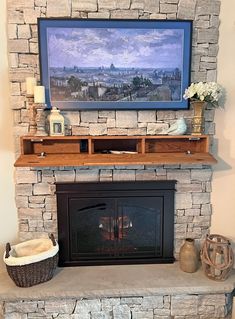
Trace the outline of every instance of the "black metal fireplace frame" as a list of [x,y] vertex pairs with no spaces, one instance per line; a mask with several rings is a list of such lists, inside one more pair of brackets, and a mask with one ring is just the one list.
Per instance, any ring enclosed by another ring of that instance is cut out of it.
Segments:
[[[175,180],[169,181],[148,181],[126,182],[81,182],[77,183],[67,182],[56,182],[57,206],[58,232],[59,252],[59,267],[69,266],[94,265],[133,264],[162,263],[173,263],[175,259],[173,255],[174,245],[174,194],[176,182]],[[69,201],[73,198],[89,198],[92,194],[97,198],[104,196],[112,196],[113,193],[117,197],[127,197],[134,192],[135,196],[146,196],[146,190],[149,197],[159,196],[163,196],[163,225],[162,234],[163,248],[161,257],[128,258],[99,260],[71,260],[70,249],[70,240],[69,236],[70,232],[69,219]]]

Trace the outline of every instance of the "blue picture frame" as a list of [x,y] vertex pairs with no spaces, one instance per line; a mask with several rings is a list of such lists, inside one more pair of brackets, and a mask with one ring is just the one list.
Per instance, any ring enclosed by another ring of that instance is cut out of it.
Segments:
[[38,18],[39,53],[40,65],[41,85],[45,85],[47,109],[53,106],[66,110],[99,110],[118,109],[135,110],[160,109],[183,110],[189,108],[189,102],[183,98],[184,91],[190,84],[191,53],[192,41],[192,21],[186,20],[118,20],[94,19],[70,19]]

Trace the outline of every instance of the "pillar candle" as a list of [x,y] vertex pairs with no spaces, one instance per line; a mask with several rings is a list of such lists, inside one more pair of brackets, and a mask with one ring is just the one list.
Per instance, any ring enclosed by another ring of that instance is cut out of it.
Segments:
[[34,103],[39,103],[44,104],[45,102],[45,87],[43,86],[35,86],[34,89]]
[[34,93],[34,87],[36,86],[37,82],[36,78],[32,77],[27,77],[26,80],[26,94],[29,95],[33,95]]

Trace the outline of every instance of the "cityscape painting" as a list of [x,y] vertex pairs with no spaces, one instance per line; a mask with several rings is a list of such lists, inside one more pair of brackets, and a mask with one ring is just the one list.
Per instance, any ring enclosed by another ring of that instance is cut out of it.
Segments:
[[62,109],[188,109],[188,102],[183,99],[184,90],[189,85],[191,41],[191,21],[166,21],[140,20],[136,21],[110,20],[91,20],[39,19],[39,34],[41,75],[42,85],[46,86],[47,107],[56,106]]

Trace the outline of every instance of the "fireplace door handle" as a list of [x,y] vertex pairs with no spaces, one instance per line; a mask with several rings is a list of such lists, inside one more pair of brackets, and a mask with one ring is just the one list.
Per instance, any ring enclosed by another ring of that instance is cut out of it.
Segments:
[[119,239],[119,231],[118,224],[117,220],[115,220],[113,229],[114,231],[114,237],[115,239]]

